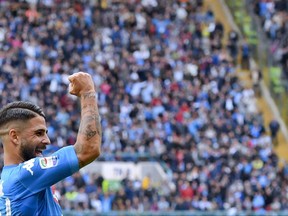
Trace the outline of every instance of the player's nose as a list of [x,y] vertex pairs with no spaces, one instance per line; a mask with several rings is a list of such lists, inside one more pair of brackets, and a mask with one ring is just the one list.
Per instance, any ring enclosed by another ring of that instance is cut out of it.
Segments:
[[44,144],[49,145],[51,142],[47,134],[45,134],[45,137],[42,141]]

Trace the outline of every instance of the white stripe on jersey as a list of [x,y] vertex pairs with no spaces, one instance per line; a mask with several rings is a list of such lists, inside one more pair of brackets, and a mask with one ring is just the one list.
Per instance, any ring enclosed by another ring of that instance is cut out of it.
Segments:
[[11,203],[9,199],[10,198],[6,198],[6,216],[11,216]]

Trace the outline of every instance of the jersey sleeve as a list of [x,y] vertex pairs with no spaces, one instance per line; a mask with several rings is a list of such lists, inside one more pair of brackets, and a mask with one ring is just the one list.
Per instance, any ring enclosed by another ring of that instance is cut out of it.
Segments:
[[75,150],[73,146],[69,146],[61,149],[54,153],[50,156],[46,157],[37,157],[20,164],[19,169],[19,180],[21,184],[25,187],[31,192],[37,192],[54,184],[58,182],[71,175],[79,170],[79,162]]

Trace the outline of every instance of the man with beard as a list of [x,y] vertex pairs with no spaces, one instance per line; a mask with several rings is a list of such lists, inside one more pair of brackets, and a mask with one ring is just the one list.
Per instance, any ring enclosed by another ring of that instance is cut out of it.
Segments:
[[61,148],[50,156],[44,157],[42,153],[50,143],[50,141],[47,135],[46,118],[41,108],[29,102],[20,101],[9,103],[0,110],[0,137],[2,141],[4,150],[4,167],[1,174],[0,187],[0,215],[62,215],[61,209],[52,193],[51,186],[63,179],[73,174],[96,159],[100,155],[101,137],[102,132],[96,99],[94,83],[89,73],[79,72],[69,76],[69,93],[78,97],[81,103],[81,119],[76,142],[74,145]]

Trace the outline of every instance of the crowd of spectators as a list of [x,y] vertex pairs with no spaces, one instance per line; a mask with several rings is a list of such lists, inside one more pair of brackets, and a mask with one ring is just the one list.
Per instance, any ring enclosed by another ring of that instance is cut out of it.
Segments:
[[285,73],[286,77],[288,77],[288,27],[287,23],[288,17],[288,2],[285,0],[252,0],[254,5],[254,11],[256,15],[260,18],[261,24],[265,33],[270,42],[270,50],[272,54],[274,61],[281,64]]
[[[90,1],[86,0],[76,1],[42,0],[44,1],[16,1],[0,1],[0,106],[15,100],[30,100],[44,108],[47,118],[48,134],[51,140],[51,144],[47,154],[75,142],[80,117],[78,100],[67,94],[67,76],[77,71],[86,71],[92,75],[97,87],[99,108],[102,119],[103,135],[102,155],[100,161],[139,161],[139,153],[150,155],[145,159],[162,162],[171,173],[171,180],[176,186],[175,190],[165,192],[158,188],[154,188],[149,179],[137,180],[123,179],[117,190],[110,190],[105,179],[98,173],[91,175],[79,172],[57,184],[54,189],[64,210],[79,210],[90,209],[100,212],[108,212],[112,210],[145,211],[186,210],[222,210],[227,209],[261,211],[280,210],[288,210],[288,166],[278,170],[278,158],[273,151],[271,139],[264,126],[262,117],[257,108],[253,90],[243,86],[236,76],[236,68],[227,48],[222,43],[224,32],[223,25],[216,20],[212,11],[204,8],[202,0],[132,0],[122,1],[110,0]],[[1,148],[1,159],[4,152]]]

